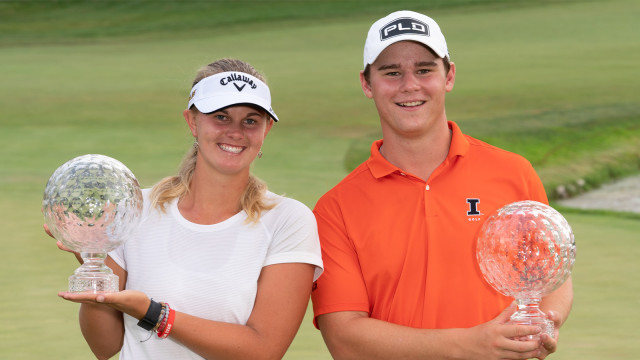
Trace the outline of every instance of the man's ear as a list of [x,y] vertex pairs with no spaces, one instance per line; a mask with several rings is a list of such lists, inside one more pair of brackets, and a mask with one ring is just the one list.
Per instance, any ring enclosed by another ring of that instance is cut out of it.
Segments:
[[364,75],[364,70],[362,71],[360,71],[360,80],[362,89],[364,93],[367,97],[371,99],[373,96],[371,87],[369,83],[366,79]]
[[452,91],[454,86],[455,80],[455,73],[456,71],[454,62],[450,62],[450,67],[449,71],[446,76],[446,85],[445,83],[446,91],[448,92]]

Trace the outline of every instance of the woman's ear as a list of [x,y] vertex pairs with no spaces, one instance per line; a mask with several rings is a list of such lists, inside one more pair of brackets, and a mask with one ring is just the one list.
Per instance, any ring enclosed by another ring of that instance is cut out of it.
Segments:
[[193,111],[189,110],[190,109],[185,109],[183,112],[183,116],[186,122],[190,129],[193,136],[197,138],[197,134],[196,117]]

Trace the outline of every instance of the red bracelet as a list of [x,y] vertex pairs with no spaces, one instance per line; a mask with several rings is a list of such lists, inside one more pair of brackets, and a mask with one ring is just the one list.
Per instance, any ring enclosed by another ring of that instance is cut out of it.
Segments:
[[158,322],[157,328],[155,330],[158,335],[162,333],[165,328],[168,318],[170,310],[170,307],[168,303],[163,303],[163,310],[164,310],[162,319]]
[[164,339],[168,337],[171,331],[175,317],[175,311],[174,309],[170,309],[169,315],[166,326],[164,328],[161,334],[160,333],[158,334],[159,338]]

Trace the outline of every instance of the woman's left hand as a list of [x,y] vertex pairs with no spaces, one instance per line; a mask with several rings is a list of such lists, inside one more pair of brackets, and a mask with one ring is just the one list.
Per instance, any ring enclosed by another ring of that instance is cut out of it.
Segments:
[[149,307],[151,301],[145,293],[133,290],[124,290],[119,292],[107,293],[77,292],[61,292],[57,295],[66,300],[78,303],[87,304],[102,304],[110,307],[127,314],[137,319],[144,317]]

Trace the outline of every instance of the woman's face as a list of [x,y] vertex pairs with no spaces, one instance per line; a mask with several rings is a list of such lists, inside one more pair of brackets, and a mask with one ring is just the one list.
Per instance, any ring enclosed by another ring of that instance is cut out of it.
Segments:
[[265,111],[249,106],[239,105],[225,108],[208,114],[204,114],[197,111],[185,110],[184,115],[193,135],[197,139],[199,146],[198,163],[202,162],[208,167],[221,174],[232,175],[239,173],[248,173],[251,164],[258,154],[267,135],[274,122]]

